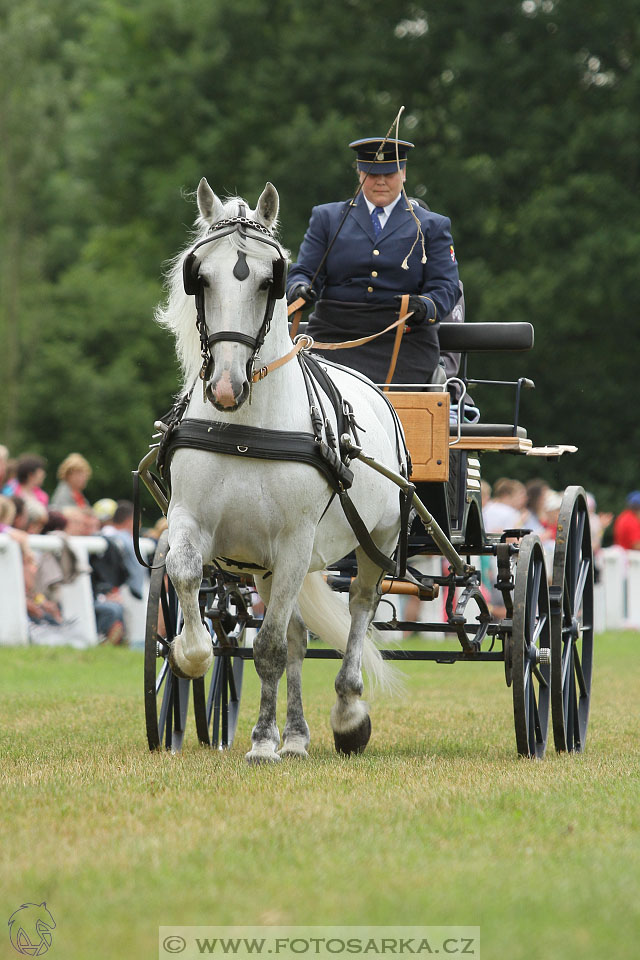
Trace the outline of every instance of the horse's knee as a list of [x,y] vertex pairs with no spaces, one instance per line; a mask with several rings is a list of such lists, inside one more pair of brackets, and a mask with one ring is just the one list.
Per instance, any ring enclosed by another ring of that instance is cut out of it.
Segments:
[[285,669],[287,660],[287,646],[285,637],[277,635],[263,625],[254,641],[253,650],[255,667],[261,682],[274,682],[280,679]]
[[194,588],[200,585],[203,571],[202,556],[191,542],[185,538],[181,538],[172,546],[167,555],[166,564],[167,571],[174,585],[183,585],[188,588]]

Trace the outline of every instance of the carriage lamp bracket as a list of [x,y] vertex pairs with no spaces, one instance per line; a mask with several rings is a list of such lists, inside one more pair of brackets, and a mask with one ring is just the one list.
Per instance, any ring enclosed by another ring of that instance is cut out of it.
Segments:
[[[513,430],[512,435],[517,438],[518,434],[521,394],[523,389],[535,389],[535,384],[533,380],[521,376],[517,381],[495,380],[486,380],[466,377],[466,365],[462,381],[468,385],[486,385],[495,386],[497,385],[515,387],[515,404],[513,422]],[[465,356],[465,365],[466,363],[466,354]]]

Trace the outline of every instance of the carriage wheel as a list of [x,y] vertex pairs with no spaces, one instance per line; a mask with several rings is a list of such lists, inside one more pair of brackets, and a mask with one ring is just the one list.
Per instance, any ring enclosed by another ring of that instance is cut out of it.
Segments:
[[515,729],[518,754],[542,759],[546,748],[550,702],[551,673],[550,666],[551,653],[550,649],[551,633],[549,606],[549,594],[543,548],[537,536],[529,534],[520,541],[515,581],[511,640],[512,680]]
[[573,486],[566,489],[559,514],[551,592],[551,624],[552,720],[556,751],[582,751],[585,744],[589,712],[592,669],[594,622],[593,617],[593,561],[588,509],[585,493],[581,487]]
[[[182,747],[187,717],[190,689],[192,681],[175,677],[170,668],[167,656],[171,640],[178,634],[182,626],[182,614],[176,593],[165,571],[164,562],[167,552],[168,536],[166,530],[160,538],[155,552],[150,582],[145,634],[144,691],[146,729],[149,747],[152,751],[163,746],[168,750],[179,751]],[[199,686],[204,697],[204,681],[194,681],[194,696]]]
[[194,705],[196,725],[200,741],[219,749],[226,749],[232,745],[237,727],[244,668],[244,660],[239,656],[233,656],[233,649],[244,646],[245,640],[245,630],[244,619],[247,613],[247,602],[242,592],[233,585],[225,584],[223,580],[219,580],[211,587],[204,587],[203,592],[207,602],[203,610],[204,619],[214,637],[214,650],[224,648],[229,651],[215,657],[208,692],[205,699],[204,690],[194,688]]
[[240,657],[222,655],[215,658],[213,674],[210,686],[207,707],[207,717],[208,727],[211,731],[210,742],[213,747],[220,749],[227,749],[232,745],[237,727],[243,678],[244,660]]

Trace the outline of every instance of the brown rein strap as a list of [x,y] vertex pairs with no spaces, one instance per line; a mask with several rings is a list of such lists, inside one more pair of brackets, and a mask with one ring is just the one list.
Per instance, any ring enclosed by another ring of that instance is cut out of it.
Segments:
[[[397,327],[392,356],[385,383],[386,384],[385,391],[388,391],[388,386],[391,382],[395,370],[402,338],[404,331],[404,327],[399,325]],[[401,297],[400,314],[400,318],[403,320],[412,315],[412,313],[408,313],[409,295],[406,294]]]
[[[361,338],[343,342],[332,343],[316,342],[309,336],[305,335],[300,338],[291,351],[269,364],[262,367],[254,373],[251,379],[254,383],[263,379],[271,372],[282,366],[294,358],[302,350],[307,349],[332,350],[347,349],[363,345],[396,328],[396,334],[391,362],[385,383],[389,384],[395,370],[402,336],[405,331],[404,323],[413,315],[413,311],[407,312],[409,295],[403,295],[401,302],[400,312],[401,316],[395,321],[380,332]],[[289,315],[294,314],[291,330],[291,338],[295,337],[300,322],[301,308],[305,301],[300,297],[288,307]]]
[[272,371],[284,365],[295,357],[300,351],[309,347],[313,344],[312,338],[302,334],[301,337],[292,349],[285,355],[279,358],[267,365],[262,367],[254,373],[251,379],[253,383],[257,382],[265,378]]
[[302,310],[306,303],[304,298],[300,297],[288,306],[288,314],[290,317],[293,313],[293,318],[291,322],[290,336],[293,341],[297,334],[302,315]]
[[361,338],[344,342],[328,343],[313,341],[313,348],[321,350],[332,350],[347,349],[363,345],[392,330],[397,327],[399,332],[395,335],[401,337],[404,330],[403,325],[408,318],[413,315],[412,311],[401,316],[395,321],[384,329],[374,334]]

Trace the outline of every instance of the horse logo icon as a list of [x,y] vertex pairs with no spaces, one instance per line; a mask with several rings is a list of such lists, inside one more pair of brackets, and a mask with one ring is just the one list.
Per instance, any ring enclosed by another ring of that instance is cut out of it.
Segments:
[[18,908],[10,917],[8,923],[12,945],[18,953],[28,956],[42,956],[48,951],[52,943],[52,936],[50,930],[55,929],[56,924],[44,901],[39,904],[27,903]]

